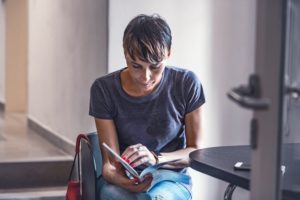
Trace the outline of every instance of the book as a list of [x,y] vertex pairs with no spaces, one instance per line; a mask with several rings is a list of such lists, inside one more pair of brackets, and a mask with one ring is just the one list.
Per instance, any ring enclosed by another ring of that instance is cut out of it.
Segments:
[[167,164],[181,160],[182,159],[176,159],[164,162],[151,166],[146,167],[141,173],[139,173],[132,167],[119,155],[105,143],[102,143],[102,145],[107,152],[112,156],[119,162],[120,162],[125,169],[126,169],[126,173],[129,178],[137,178],[139,182],[143,182],[146,176],[147,175],[151,174],[155,183],[159,182],[163,180],[173,179],[173,178],[178,175],[172,174],[174,173],[178,174],[177,172],[169,171],[171,170],[158,171],[159,168],[166,164]]

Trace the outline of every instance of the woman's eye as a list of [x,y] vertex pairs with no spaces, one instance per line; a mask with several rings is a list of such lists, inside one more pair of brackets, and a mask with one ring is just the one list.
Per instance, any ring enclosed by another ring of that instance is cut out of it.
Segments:
[[158,70],[159,69],[161,65],[153,65],[149,67],[151,68],[149,69],[154,70]]
[[141,67],[138,65],[132,65],[132,67],[137,69]]

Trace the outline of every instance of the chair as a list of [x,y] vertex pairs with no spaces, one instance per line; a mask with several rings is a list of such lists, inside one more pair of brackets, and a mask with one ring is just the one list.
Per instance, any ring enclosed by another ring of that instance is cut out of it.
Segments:
[[[88,141],[86,140],[81,140],[81,152],[80,150],[81,156],[80,162],[81,168],[81,179],[82,183],[81,184],[82,192],[81,190],[82,198],[84,200],[101,200],[99,199],[100,195],[97,192],[97,179],[101,176],[102,172],[102,157],[99,144],[99,140],[97,132],[92,132],[85,135],[88,137]],[[137,194],[131,194],[133,195],[131,199],[138,199]]]
[[89,141],[83,140],[81,140],[81,174],[82,186],[81,184],[82,192],[82,198],[85,200],[96,200],[97,192],[97,187],[96,183],[97,179],[101,176],[102,170],[102,158],[100,150],[98,137],[97,132],[92,132],[85,135],[88,137]]

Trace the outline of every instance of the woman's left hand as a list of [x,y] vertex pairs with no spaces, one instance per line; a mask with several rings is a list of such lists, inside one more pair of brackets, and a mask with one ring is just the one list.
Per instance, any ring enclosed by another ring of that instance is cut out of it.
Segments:
[[144,164],[149,166],[150,165],[155,165],[156,163],[156,159],[153,154],[149,151],[147,147],[141,144],[138,144],[134,145],[128,146],[122,154],[121,157],[129,163],[132,167],[136,167]]

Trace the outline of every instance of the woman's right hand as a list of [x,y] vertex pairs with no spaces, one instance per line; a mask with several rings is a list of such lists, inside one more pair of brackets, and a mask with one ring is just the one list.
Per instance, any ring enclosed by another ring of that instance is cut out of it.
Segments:
[[115,162],[117,163],[111,164],[112,163],[107,163],[103,165],[103,175],[104,179],[110,183],[121,187],[129,191],[134,192],[143,192],[147,190],[150,186],[152,181],[152,177],[150,176],[146,177],[144,181],[140,183],[135,179],[129,179],[126,174],[120,163]]
[[[151,184],[152,178],[145,179],[145,181],[141,183],[135,183],[138,181],[129,179],[126,175],[124,169],[120,163],[116,162],[112,159],[109,159],[109,154],[105,153],[105,150],[101,149],[102,154],[103,164],[102,174],[104,179],[108,182],[128,190],[132,192],[142,192],[147,190]],[[101,119],[95,118],[96,125],[99,137],[99,140],[106,143],[118,153],[119,153],[118,137],[115,125],[113,120],[107,119]]]

